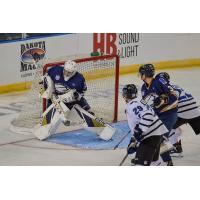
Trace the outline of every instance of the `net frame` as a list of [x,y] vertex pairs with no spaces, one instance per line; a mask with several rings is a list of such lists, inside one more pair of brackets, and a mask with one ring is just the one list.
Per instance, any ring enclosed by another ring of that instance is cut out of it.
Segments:
[[[114,110],[113,118],[112,122],[117,122],[118,118],[118,99],[119,81],[119,70],[120,60],[118,55],[103,55],[101,56],[97,56],[84,58],[74,59],[74,61],[78,64],[82,62],[86,62],[91,61],[95,62],[96,61],[100,61],[104,60],[115,59],[115,84],[114,99],[113,112]],[[64,59],[63,61],[59,61],[55,62],[46,63],[43,68],[43,76],[48,70],[48,69],[55,66],[64,65],[65,61]],[[46,109],[46,99],[43,99],[43,113]]]

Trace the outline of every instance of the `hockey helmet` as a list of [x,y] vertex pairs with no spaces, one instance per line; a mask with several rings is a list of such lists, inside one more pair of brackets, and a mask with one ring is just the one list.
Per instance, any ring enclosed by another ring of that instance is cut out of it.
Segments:
[[136,86],[133,84],[128,84],[124,86],[122,90],[122,94],[123,98],[130,99],[136,98],[137,96],[138,91]]
[[64,77],[64,80],[67,81],[76,74],[77,69],[76,66],[76,62],[72,61],[73,60],[69,60],[65,62],[64,67],[63,73]]
[[139,71],[139,73],[141,76],[144,75],[147,77],[153,77],[155,73],[155,69],[153,65],[154,64],[147,64],[140,66]]
[[157,74],[155,78],[159,78],[157,79],[163,78],[168,84],[170,81],[170,75],[166,72],[162,72],[158,74]]
[[69,60],[65,62],[64,66],[64,70],[65,70],[72,73],[73,71],[74,73],[77,69],[76,68],[76,62],[71,60]]

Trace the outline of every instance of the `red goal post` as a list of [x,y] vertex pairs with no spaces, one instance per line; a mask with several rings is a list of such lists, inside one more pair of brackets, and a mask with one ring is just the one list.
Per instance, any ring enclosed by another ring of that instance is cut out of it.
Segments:
[[[91,105],[92,108],[96,106],[95,103],[100,104],[95,113],[101,110],[103,115],[103,109],[105,113],[106,112],[110,110],[113,114],[112,119],[109,121],[116,122],[118,118],[118,104],[119,82],[119,67],[120,63],[118,55],[104,55],[102,56],[98,56],[85,58],[75,59],[74,61],[77,63],[78,67],[78,71],[84,75],[89,90],[90,88],[90,91],[92,97],[92,92],[95,93],[96,97],[101,97],[103,92],[104,93],[105,99],[101,101],[96,101],[97,98],[94,97],[94,100],[90,100],[93,105]],[[58,62],[54,62],[45,64],[43,68],[43,75],[47,72],[49,68],[56,66],[63,66],[65,62],[66,61],[60,61]],[[46,99],[43,99],[43,111],[46,110]],[[110,102],[110,108],[109,106],[109,102],[108,101],[112,99],[113,97],[113,101]],[[102,84],[103,90],[102,89],[98,84]],[[106,90],[110,90],[110,94],[109,94]],[[86,93],[86,100],[87,98],[87,91]],[[109,95],[106,97],[105,93]],[[103,118],[105,117],[103,116],[99,116]],[[103,108],[106,107],[107,105],[107,108]],[[113,92],[111,91],[114,90]]]

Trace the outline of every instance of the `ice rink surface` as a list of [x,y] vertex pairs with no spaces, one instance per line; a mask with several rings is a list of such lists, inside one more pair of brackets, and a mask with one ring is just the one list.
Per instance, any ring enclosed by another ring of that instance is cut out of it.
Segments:
[[[13,93],[0,95],[0,166],[12,166],[21,165],[25,166],[29,165],[33,166],[37,165],[42,166],[95,166],[118,166],[126,153],[126,149],[106,150],[102,150],[80,149],[65,145],[44,141],[39,141],[32,135],[25,135],[13,133],[9,129],[10,123],[12,119],[18,116],[21,106],[25,103],[27,92],[21,92],[17,93]],[[182,126],[183,132],[182,144],[183,146],[183,158],[173,158],[174,165],[183,166],[200,166],[200,135],[197,137],[189,126]],[[171,77],[171,82],[181,86],[195,97],[199,106],[200,104],[200,68],[189,68],[191,69],[173,70],[167,70]],[[125,104],[121,96],[121,88],[128,83],[134,83],[140,88],[142,82],[136,74],[130,74],[128,75],[124,75],[120,77],[119,106],[119,120],[125,120],[124,108]],[[130,158],[128,158],[124,164],[126,166],[130,165]]]

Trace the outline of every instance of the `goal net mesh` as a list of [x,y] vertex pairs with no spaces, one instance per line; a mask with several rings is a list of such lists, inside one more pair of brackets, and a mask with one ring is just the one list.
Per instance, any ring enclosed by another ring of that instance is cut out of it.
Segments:
[[[84,97],[86,99],[95,115],[104,119],[104,121],[109,122],[117,121],[118,94],[119,72],[119,57],[115,55],[104,55],[106,56],[90,57],[88,58],[74,59],[77,64],[77,71],[83,74],[86,80],[87,90]],[[35,76],[30,90],[27,95],[27,100],[18,117],[11,122],[11,130],[15,132],[24,133],[32,133],[34,126],[40,123],[40,119],[43,112],[46,108],[45,100],[39,97],[39,92],[41,88],[39,83],[42,79],[42,77],[51,67],[60,66],[64,65],[65,60],[62,61],[52,62],[43,61],[43,63],[37,63],[38,67],[35,73]]]

